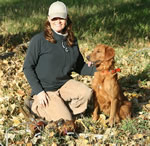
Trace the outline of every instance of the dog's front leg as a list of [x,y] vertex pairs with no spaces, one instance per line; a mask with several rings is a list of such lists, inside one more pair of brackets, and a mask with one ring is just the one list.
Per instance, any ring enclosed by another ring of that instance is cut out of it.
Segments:
[[115,118],[117,109],[117,105],[118,101],[119,100],[115,99],[110,98],[112,99],[111,102],[111,108],[110,112],[109,125],[112,127],[115,122]]
[[99,116],[98,115],[99,105],[97,100],[95,96],[94,99],[95,97],[94,101],[94,105],[93,118],[94,121],[98,120]]

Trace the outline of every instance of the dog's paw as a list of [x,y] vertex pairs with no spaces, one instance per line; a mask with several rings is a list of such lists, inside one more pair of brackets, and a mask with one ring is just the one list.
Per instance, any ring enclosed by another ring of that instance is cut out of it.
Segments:
[[115,125],[114,119],[110,119],[109,117],[108,122],[109,126],[112,127],[113,127],[114,123]]
[[97,115],[93,115],[93,119],[92,117],[93,121],[97,121],[99,118],[99,116]]

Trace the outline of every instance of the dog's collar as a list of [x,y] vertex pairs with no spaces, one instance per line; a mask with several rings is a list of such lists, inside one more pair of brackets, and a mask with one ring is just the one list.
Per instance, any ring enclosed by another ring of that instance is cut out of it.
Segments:
[[121,71],[121,69],[119,68],[112,70],[109,71],[112,73],[122,72]]
[[122,70],[119,68],[112,70],[104,70],[101,72],[106,73],[113,73],[111,74],[119,72]]

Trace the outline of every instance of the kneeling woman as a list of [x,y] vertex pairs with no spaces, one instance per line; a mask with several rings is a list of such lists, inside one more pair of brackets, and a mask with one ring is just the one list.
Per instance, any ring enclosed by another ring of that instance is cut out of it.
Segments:
[[64,3],[58,1],[51,4],[48,14],[48,19],[45,24],[44,32],[39,33],[32,38],[28,49],[23,68],[24,73],[32,89],[31,95],[33,99],[33,103],[31,107],[32,111],[39,116],[46,119],[48,121],[56,121],[62,118],[65,120],[72,120],[72,115],[80,114],[86,110],[88,102],[92,95],[92,89],[91,89],[82,83],[74,80],[71,77],[71,72],[73,71],[78,73],[82,75],[93,75],[95,68],[93,67],[89,67],[84,61],[83,57],[80,52],[77,41],[72,31],[72,23],[67,13],[67,9]]

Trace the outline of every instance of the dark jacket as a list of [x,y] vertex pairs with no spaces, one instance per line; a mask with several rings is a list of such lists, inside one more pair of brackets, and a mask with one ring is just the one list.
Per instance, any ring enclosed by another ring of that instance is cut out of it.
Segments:
[[75,43],[72,47],[68,47],[66,44],[66,37],[58,34],[57,35],[54,31],[54,39],[58,42],[56,43],[51,43],[46,40],[43,32],[36,35],[31,39],[25,60],[23,68],[24,73],[32,89],[32,91],[31,95],[37,94],[43,90],[46,91],[55,91],[58,89],[71,78],[71,72],[74,71],[80,74],[81,75],[93,75],[95,70],[95,67],[90,67],[85,63],[83,58],[79,50],[78,44],[76,40]]

